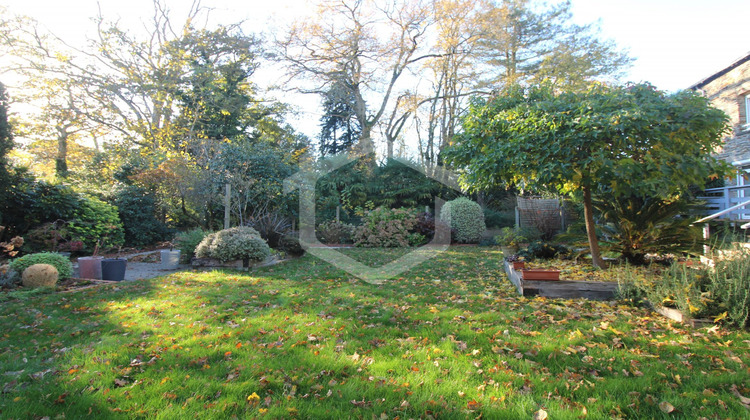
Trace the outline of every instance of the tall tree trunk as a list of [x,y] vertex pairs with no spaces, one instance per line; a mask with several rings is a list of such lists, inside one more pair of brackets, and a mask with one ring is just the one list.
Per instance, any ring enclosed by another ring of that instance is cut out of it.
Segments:
[[598,268],[604,268],[604,264],[601,256],[595,229],[595,225],[593,215],[593,208],[591,187],[587,185],[583,186],[584,214],[585,223],[592,260],[593,265]]

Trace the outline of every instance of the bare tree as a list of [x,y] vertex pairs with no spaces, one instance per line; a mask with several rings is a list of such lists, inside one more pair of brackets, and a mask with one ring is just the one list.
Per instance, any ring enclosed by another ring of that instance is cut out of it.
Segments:
[[[388,122],[385,133],[396,134],[405,121],[394,114],[400,99],[398,82],[406,70],[417,63],[435,55],[424,51],[425,36],[432,22],[428,7],[420,0],[394,0],[379,8],[375,1],[367,0],[346,1],[342,0],[330,0],[320,3],[315,17],[295,22],[283,37],[277,41],[280,57],[286,62],[289,80],[303,80],[311,83],[297,87],[298,91],[323,95],[333,85],[337,83],[350,89],[349,95],[343,96],[352,100],[351,106],[361,128],[360,138],[357,147],[360,152],[367,153],[374,150],[372,131],[390,109],[394,112]],[[395,139],[391,136],[387,140],[390,144]],[[392,155],[392,143],[388,149]]]

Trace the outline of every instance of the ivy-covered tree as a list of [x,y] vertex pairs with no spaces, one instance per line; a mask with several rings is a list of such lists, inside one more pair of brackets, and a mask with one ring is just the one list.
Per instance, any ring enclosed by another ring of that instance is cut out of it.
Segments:
[[665,198],[676,195],[693,185],[703,186],[710,177],[723,176],[727,167],[709,155],[720,143],[726,127],[727,116],[711,106],[706,99],[692,92],[684,91],[668,95],[647,84],[622,87],[595,86],[585,92],[559,93],[548,87],[521,88],[515,85],[487,101],[475,99],[463,124],[464,132],[445,153],[447,162],[463,170],[463,182],[469,188],[477,190],[503,184],[565,193],[581,191],[583,196],[585,223],[594,265],[601,267],[602,263],[594,224],[592,194],[599,188],[607,188],[613,196],[648,196]]

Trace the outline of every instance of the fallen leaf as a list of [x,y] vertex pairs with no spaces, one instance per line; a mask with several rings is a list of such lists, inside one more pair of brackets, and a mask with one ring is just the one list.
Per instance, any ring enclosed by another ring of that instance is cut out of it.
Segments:
[[532,420],[545,420],[548,418],[548,414],[544,409],[540,409],[536,412],[535,412],[532,418]]
[[736,385],[733,384],[730,389],[734,395],[738,397],[740,401],[741,404],[747,408],[750,409],[750,398],[742,396],[739,391]]
[[665,413],[671,413],[675,411],[675,407],[671,404],[668,402],[664,401],[658,404],[661,411]]

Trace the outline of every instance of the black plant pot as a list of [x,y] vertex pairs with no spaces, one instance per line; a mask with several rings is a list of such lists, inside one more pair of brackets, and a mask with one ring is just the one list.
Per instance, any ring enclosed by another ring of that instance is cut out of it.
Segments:
[[126,264],[127,260],[123,258],[106,258],[101,261],[102,279],[105,280],[116,281],[120,281],[124,280],[126,268]]

